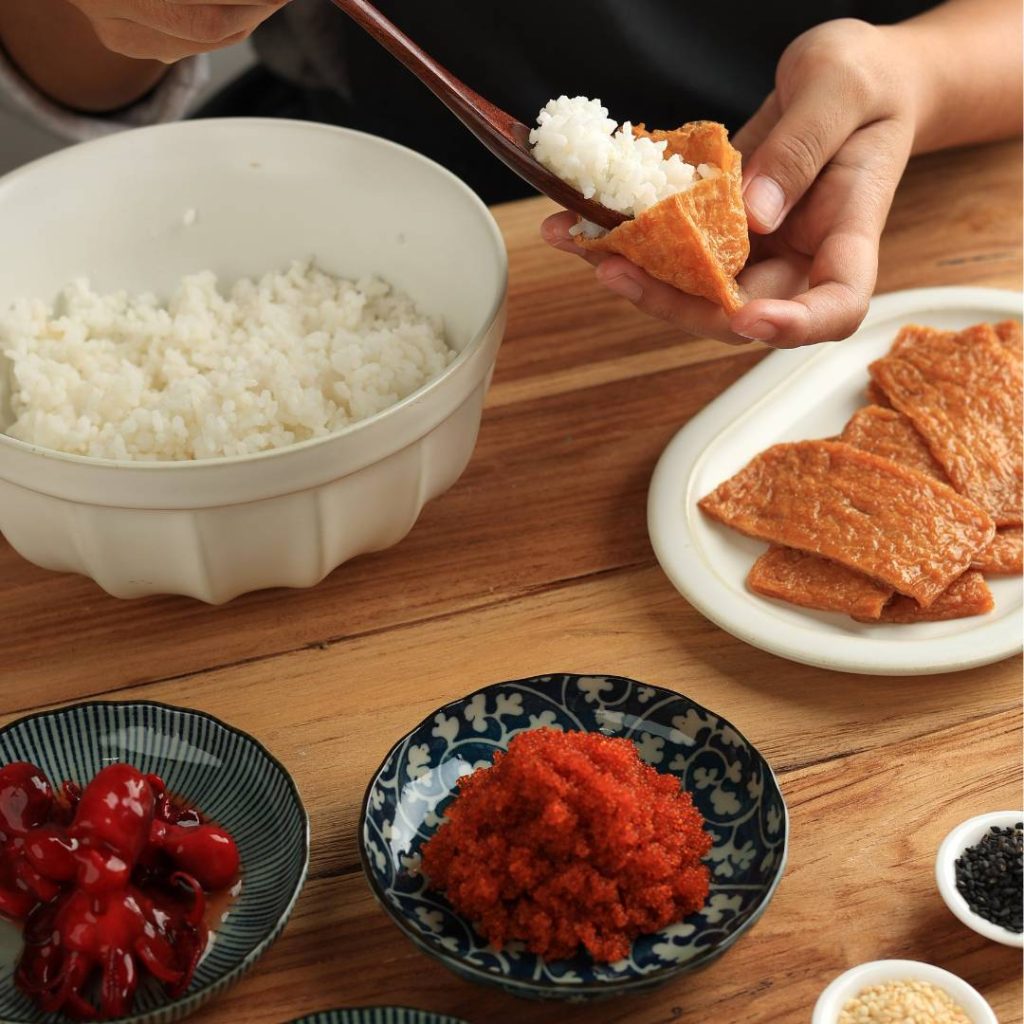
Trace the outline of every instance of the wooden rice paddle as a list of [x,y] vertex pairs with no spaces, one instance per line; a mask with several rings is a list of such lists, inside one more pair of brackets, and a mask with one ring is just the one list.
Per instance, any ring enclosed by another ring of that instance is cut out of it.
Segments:
[[528,138],[531,129],[475,92],[432,58],[370,3],[365,0],[333,0],[333,2],[429,88],[489,151],[532,186],[558,203],[589,221],[609,230],[631,218],[588,199],[533,158]]

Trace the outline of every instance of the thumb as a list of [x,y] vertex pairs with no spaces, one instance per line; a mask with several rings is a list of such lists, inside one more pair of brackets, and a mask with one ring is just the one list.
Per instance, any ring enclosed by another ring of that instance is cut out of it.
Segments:
[[739,129],[734,133],[730,141],[741,154],[746,163],[769,134],[778,121],[781,113],[780,105],[775,90],[768,95],[754,115]]
[[754,153],[745,169],[744,200],[751,228],[758,233],[769,233],[777,229],[793,206],[800,200],[825,166],[859,125],[859,116],[850,108],[840,104],[838,109],[829,106],[808,89],[795,98]]

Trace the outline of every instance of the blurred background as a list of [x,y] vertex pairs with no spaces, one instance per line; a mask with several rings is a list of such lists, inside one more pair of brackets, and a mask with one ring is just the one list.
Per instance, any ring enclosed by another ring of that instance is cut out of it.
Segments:
[[[30,122],[24,117],[12,111],[0,93],[0,175],[31,160],[54,151],[67,144],[67,140],[60,138]],[[197,105],[252,63],[253,54],[247,41],[215,53],[211,57],[211,78],[203,92],[196,100]]]

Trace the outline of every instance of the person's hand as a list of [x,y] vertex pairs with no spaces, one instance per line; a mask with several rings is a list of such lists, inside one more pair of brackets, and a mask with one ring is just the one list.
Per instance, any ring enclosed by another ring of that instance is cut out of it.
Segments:
[[577,218],[569,212],[547,218],[541,229],[546,242],[594,263],[598,280],[645,312],[668,321],[686,331],[737,343],[753,338],[783,348],[848,337],[862,322],[876,281],[879,240],[895,190],[913,147],[919,83],[913,56],[898,45],[886,29],[845,19],[824,23],[796,39],[783,54],[776,72],[776,88],[732,141],[744,156],[744,198],[751,232],[751,258],[737,279],[748,302],[730,318],[713,304],[655,280],[621,256],[589,252],[572,243],[568,231]]
[[69,0],[87,18],[100,41],[112,52],[131,58],[156,60],[168,65],[189,56],[222,48],[244,40],[266,19],[289,0]]

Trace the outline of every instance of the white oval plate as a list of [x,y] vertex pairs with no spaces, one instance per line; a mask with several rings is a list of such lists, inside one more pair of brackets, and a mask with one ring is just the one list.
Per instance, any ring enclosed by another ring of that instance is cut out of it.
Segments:
[[900,326],[914,322],[946,329],[1021,316],[1022,295],[1012,291],[972,287],[905,290],[876,298],[861,329],[846,342],[773,353],[698,414],[669,442],[654,472],[648,498],[648,528],[654,551],[665,573],[682,595],[711,621],[745,642],[790,660],[834,670],[881,675],[910,675],[956,671],[994,662],[1021,652],[1022,583],[1014,577],[986,577],[995,599],[995,609],[986,615],[952,621],[906,625],[864,625],[840,614],[812,611],[755,595],[745,587],[746,574],[766,545],[710,519],[698,510],[697,500],[742,468],[755,454],[778,442],[837,435],[855,410],[866,404],[867,364],[886,354]]

